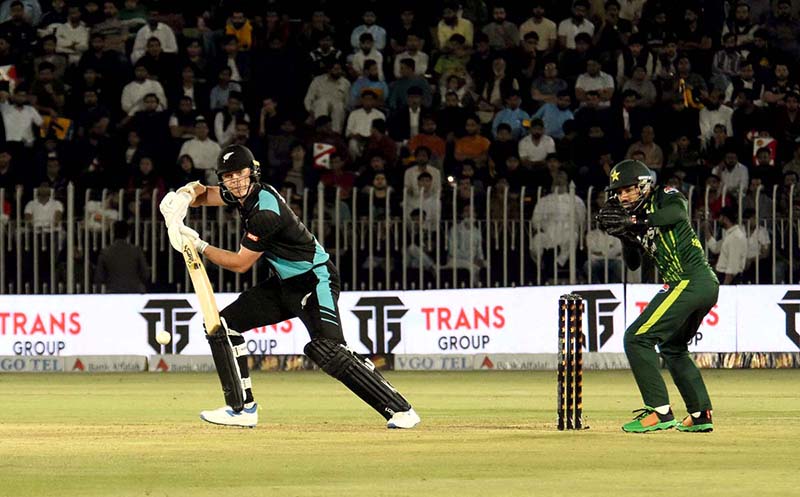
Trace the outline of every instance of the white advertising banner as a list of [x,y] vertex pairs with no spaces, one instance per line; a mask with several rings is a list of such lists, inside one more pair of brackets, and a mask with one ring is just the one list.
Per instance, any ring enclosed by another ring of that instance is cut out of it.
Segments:
[[[557,352],[558,298],[565,293],[580,293],[585,299],[584,330],[588,352],[624,352],[623,339],[626,323],[631,323],[660,289],[660,285],[619,285],[587,285],[493,289],[377,292],[345,292],[338,301],[346,341],[355,351],[366,354],[452,355],[477,354],[528,354]],[[0,299],[0,356],[61,356],[177,354],[186,355],[208,355],[201,314],[194,294],[161,294],[153,295],[5,296]],[[738,351],[797,352],[800,348],[796,320],[800,311],[800,288],[784,286],[721,286],[719,302],[706,317],[689,349],[696,352],[734,352]],[[309,337],[303,324],[296,319],[246,332],[247,348],[252,354],[273,355],[302,354]],[[155,343],[155,333],[163,329],[172,333],[173,341],[165,347]],[[218,294],[217,298],[221,309],[234,300],[235,294]]]
[[[738,288],[747,288],[734,286],[720,286],[718,302],[704,318],[696,336],[689,344],[689,351],[694,352],[737,352],[737,298]],[[663,290],[663,285],[628,284],[626,288],[626,326],[632,324],[658,292]]]

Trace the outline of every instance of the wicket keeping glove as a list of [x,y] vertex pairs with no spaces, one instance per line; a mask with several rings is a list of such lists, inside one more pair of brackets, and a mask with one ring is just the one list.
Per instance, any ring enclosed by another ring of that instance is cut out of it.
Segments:
[[168,229],[174,225],[178,224],[182,224],[186,216],[189,206],[192,201],[192,196],[187,192],[168,192],[160,203],[159,208],[165,220],[166,225]]
[[198,233],[194,230],[184,225],[180,225],[179,229],[184,241],[188,241],[194,245],[198,253],[202,254],[209,245],[209,243],[201,239]]
[[636,217],[632,215],[618,203],[610,201],[600,210],[596,217],[599,224],[600,229],[613,236],[619,237],[626,233],[632,226],[636,225]]

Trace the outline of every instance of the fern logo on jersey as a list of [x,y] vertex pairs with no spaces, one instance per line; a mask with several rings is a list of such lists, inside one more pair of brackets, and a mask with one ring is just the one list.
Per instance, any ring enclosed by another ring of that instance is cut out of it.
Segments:
[[600,350],[614,334],[614,312],[621,303],[621,302],[611,290],[605,289],[600,290],[576,290],[570,293],[578,294],[582,296],[586,302],[585,310],[586,314],[585,320],[586,324],[588,339],[586,342],[588,351],[596,352]]
[[402,337],[401,326],[403,317],[408,311],[401,299],[394,296],[380,297],[363,297],[358,300],[352,312],[359,320],[359,338],[362,344],[374,354],[383,354],[392,353],[393,349],[398,345]]
[[169,345],[165,346],[165,353],[178,354],[189,344],[189,323],[196,313],[187,299],[153,299],[148,301],[140,315],[147,321],[147,336],[148,344],[159,354],[163,346],[156,341],[156,333],[161,330],[165,330],[172,334],[172,339]]

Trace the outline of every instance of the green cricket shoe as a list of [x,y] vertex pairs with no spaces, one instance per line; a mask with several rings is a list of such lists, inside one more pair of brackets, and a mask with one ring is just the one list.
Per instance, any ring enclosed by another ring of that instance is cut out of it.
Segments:
[[705,433],[713,431],[712,412],[711,410],[703,410],[698,417],[693,417],[691,414],[685,418],[676,427],[678,431],[684,432]]
[[643,433],[655,431],[669,430],[678,424],[671,410],[665,415],[659,414],[653,407],[645,406],[644,408],[632,411],[636,416],[632,421],[627,423],[622,426],[623,431],[629,433]]

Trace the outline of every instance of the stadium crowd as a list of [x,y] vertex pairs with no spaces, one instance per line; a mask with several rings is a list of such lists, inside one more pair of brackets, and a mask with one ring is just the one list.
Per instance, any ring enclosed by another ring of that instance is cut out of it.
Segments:
[[[660,183],[693,194],[694,216],[716,221],[725,205],[736,205],[740,187],[746,213],[760,201],[762,218],[770,216],[775,184],[778,217],[799,205],[800,188],[790,194],[800,172],[800,21],[793,1],[607,0],[485,2],[481,0],[376,2],[200,1],[192,2],[3,0],[0,4],[0,188],[6,190],[3,218],[14,217],[13,190],[22,185],[30,219],[38,214],[44,226],[62,211],[68,181],[76,184],[79,198],[88,189],[97,204],[101,189],[140,191],[144,213],[152,197],[196,179],[213,184],[218,150],[231,143],[247,144],[262,165],[263,178],[280,189],[291,189],[288,200],[299,208],[298,192],[325,187],[327,206],[339,201],[344,220],[366,216],[371,191],[375,216],[405,216],[433,222],[452,215],[450,209],[484,215],[487,187],[494,187],[488,204],[501,206],[504,194],[516,206],[524,186],[526,211],[509,209],[509,219],[530,218],[542,236],[533,249],[550,250],[564,244],[564,212],[574,206],[578,220],[584,216],[589,188],[601,193],[614,162],[636,157],[654,170]],[[350,213],[351,197],[363,196],[358,212]],[[531,191],[545,194],[537,205]],[[565,193],[573,185],[578,198]]]

